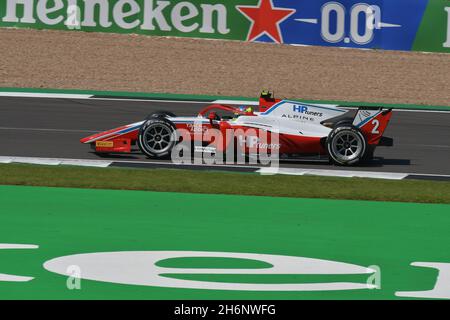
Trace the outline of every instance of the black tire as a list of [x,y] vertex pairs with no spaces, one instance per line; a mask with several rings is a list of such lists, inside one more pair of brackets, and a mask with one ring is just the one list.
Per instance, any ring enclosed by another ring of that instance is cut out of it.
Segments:
[[158,159],[170,157],[172,149],[177,144],[176,128],[172,122],[162,117],[152,117],[145,122],[140,128],[137,141],[139,149],[150,158]]
[[343,125],[335,128],[329,134],[327,141],[327,151],[332,162],[337,165],[341,165],[345,166],[354,165],[360,162],[365,156],[368,149],[366,139],[359,129],[355,127],[347,125]]
[[367,162],[368,162],[372,161],[374,157],[375,147],[369,145],[364,156],[362,160],[362,161]]
[[348,126],[351,127],[353,126],[352,121],[352,120],[345,119],[347,120],[342,120],[337,122],[333,125],[333,129],[337,128],[338,127]]
[[144,119],[147,120],[154,118],[159,118],[176,117],[176,115],[174,113],[166,111],[158,111],[154,113],[149,115]]

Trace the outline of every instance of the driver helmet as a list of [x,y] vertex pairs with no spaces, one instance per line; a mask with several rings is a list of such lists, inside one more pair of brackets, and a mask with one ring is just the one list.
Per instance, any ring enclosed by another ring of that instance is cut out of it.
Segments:
[[261,95],[261,97],[266,98],[271,98],[271,94],[272,95],[270,91],[266,90],[262,90]]
[[244,111],[246,114],[252,114],[253,112],[253,108],[249,106],[250,107],[246,107]]

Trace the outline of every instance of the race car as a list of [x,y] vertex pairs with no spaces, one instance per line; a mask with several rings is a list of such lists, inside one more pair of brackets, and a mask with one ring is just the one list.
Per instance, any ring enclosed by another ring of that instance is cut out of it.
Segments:
[[178,117],[170,112],[158,112],[149,116],[144,120],[100,133],[81,139],[81,143],[91,145],[95,153],[132,153],[132,146],[137,145],[140,151],[150,158],[157,159],[170,157],[173,152],[193,148],[193,152],[209,152],[220,154],[227,152],[232,148],[241,155],[278,154],[283,159],[309,159],[313,158],[326,159],[337,165],[355,165],[364,160],[372,159],[376,146],[393,146],[393,138],[382,137],[391,117],[392,110],[379,107],[360,107],[352,110],[336,105],[313,104],[274,98],[271,92],[263,91],[260,96],[258,106],[247,105],[243,106],[220,104],[213,104],[206,107],[193,117]]

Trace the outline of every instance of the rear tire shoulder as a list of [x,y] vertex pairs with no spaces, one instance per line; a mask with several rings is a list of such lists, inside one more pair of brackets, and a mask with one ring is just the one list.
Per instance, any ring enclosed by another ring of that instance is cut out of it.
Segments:
[[[355,165],[359,163],[366,158],[367,154],[369,150],[366,139],[360,130],[347,121],[342,121],[341,123],[337,123],[336,125],[330,133],[327,139],[326,144],[326,149],[332,163],[336,165],[343,166],[348,166]],[[334,154],[332,146],[333,140],[339,132],[343,131],[347,131],[352,133],[359,137],[362,144],[362,150],[358,156],[350,160],[346,160],[340,159],[338,155]]]

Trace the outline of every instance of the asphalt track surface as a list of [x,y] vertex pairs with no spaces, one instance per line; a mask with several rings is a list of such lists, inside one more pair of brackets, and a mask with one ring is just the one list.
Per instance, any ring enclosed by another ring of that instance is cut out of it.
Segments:
[[[101,157],[93,153],[89,147],[80,143],[79,139],[94,133],[141,120],[146,116],[156,111],[167,110],[181,116],[189,116],[196,115],[200,109],[209,104],[204,102],[160,101],[140,101],[97,99],[82,100],[14,97],[1,97],[0,102],[0,156],[44,157],[87,159],[107,159],[129,161],[153,161],[138,153]],[[395,111],[385,135],[394,138],[394,147],[379,147],[375,153],[375,159],[369,163],[350,169],[354,170],[444,175],[450,175],[450,112]],[[282,167],[343,170],[348,168],[337,167],[323,162],[290,161],[281,163]]]

